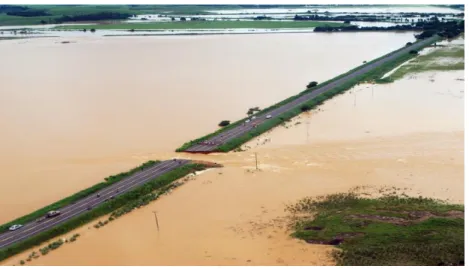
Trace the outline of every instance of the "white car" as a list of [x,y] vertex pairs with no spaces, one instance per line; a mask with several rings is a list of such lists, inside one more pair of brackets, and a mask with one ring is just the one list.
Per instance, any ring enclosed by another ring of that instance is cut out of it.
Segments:
[[268,119],[272,118],[272,114],[271,116],[270,114],[266,116],[266,119]]
[[9,229],[10,231],[14,231],[21,228],[22,227],[24,226],[20,224],[14,224],[16,225],[12,225]]
[[256,119],[256,116],[254,116],[250,119],[252,120]]
[[244,122],[247,123],[251,122],[250,121],[250,119],[248,119]]

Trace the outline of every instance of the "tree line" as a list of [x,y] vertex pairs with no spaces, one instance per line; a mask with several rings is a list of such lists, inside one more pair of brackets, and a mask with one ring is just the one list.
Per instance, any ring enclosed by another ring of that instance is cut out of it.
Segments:
[[437,34],[443,37],[447,38],[451,38],[455,37],[464,31],[464,20],[460,21],[446,21],[444,22],[435,17],[428,21],[418,22],[414,24],[402,25],[398,25],[386,27],[379,27],[375,26],[371,27],[360,27],[355,25],[351,25],[340,27],[331,27],[327,26],[321,27],[316,27],[313,32],[345,32],[368,31],[422,31],[422,33],[414,36],[418,39],[423,39]]

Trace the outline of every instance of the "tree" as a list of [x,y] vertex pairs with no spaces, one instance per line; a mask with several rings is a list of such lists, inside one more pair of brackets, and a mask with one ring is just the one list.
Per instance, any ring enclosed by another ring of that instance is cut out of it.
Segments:
[[221,121],[218,125],[220,127],[224,127],[229,125],[230,123],[230,121],[226,120]]
[[46,21],[45,20],[41,20],[40,23],[42,24],[46,24]]
[[307,86],[307,88],[311,88],[316,86],[319,84],[315,81],[310,82]]
[[350,20],[346,20],[342,23],[346,24],[350,24],[352,22]]
[[412,50],[408,53],[413,54],[418,54],[418,51],[414,50]]
[[93,33],[96,31],[93,27],[90,31]]
[[173,17],[171,17],[171,21],[175,21],[175,18]]
[[407,41],[406,46],[408,46],[412,45],[412,42],[408,42]]
[[186,21],[186,18],[185,17],[181,17],[180,20],[181,21]]
[[88,30],[85,28],[84,27],[83,32],[86,32]]
[[130,32],[134,32],[136,30],[134,29],[130,29]]

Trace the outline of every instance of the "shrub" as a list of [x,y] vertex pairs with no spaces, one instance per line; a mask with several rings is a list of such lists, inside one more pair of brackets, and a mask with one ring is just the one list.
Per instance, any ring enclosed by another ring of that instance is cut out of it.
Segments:
[[93,33],[97,30],[93,28],[89,31]]
[[224,120],[222,121],[217,125],[220,127],[224,127],[229,125],[230,123],[230,121],[228,120]]
[[314,81],[310,82],[307,86],[307,88],[312,88],[318,85],[318,82]]
[[414,55],[418,54],[418,51],[414,50],[409,51],[409,54],[416,54]]

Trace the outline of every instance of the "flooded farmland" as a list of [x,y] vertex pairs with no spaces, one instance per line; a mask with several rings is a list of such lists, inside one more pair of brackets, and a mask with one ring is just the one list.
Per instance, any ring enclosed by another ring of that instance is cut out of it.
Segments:
[[[413,33],[362,33],[328,34],[310,33],[306,34],[246,35],[189,37],[131,37],[96,38],[86,37],[1,41],[0,46],[0,78],[4,86],[0,90],[0,127],[4,130],[1,141],[3,181],[0,196],[6,208],[0,218],[4,222],[100,181],[104,177],[130,168],[149,159],[163,159],[175,156],[174,149],[184,142],[214,130],[220,120],[238,120],[253,106],[265,107],[301,91],[309,81],[324,81],[414,40]],[[326,103],[320,111],[297,117],[289,128],[280,127],[249,143],[246,152],[202,156],[182,154],[178,156],[221,162],[227,167],[206,172],[173,193],[99,230],[89,230],[90,224],[77,230],[84,235],[76,242],[30,263],[39,265],[331,265],[330,247],[311,245],[290,238],[285,226],[284,205],[305,196],[344,191],[357,185],[397,185],[409,188],[413,194],[430,196],[458,202],[463,201],[463,142],[464,76],[462,71],[443,73],[433,72],[410,76],[388,85],[362,85]],[[155,209],[159,213],[161,232],[156,232],[153,216]],[[259,155],[261,171],[254,172],[254,151]],[[444,179],[445,184],[427,184]],[[16,263],[16,257],[1,264]]]

